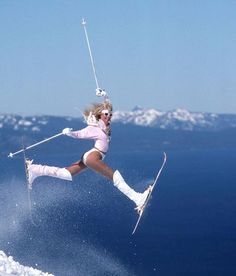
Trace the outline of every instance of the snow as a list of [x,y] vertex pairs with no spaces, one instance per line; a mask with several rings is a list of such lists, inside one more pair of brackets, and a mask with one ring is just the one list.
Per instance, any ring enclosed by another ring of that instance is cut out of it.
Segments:
[[133,123],[137,125],[146,126],[150,126],[154,125],[157,119],[164,113],[154,109],[142,109],[141,107],[137,107],[132,110],[133,111],[128,112],[120,111],[114,112],[114,115],[112,121],[114,122]]
[[33,128],[32,126],[32,131],[35,132],[39,132],[40,130],[40,128],[36,126],[34,126]]
[[186,130],[191,131],[199,129],[214,129],[234,127],[236,123],[236,115],[228,115],[227,118],[229,119],[224,118],[220,115],[212,113],[196,112],[191,112],[183,108],[179,108],[169,111],[161,111],[154,109],[144,109],[140,107],[136,107],[131,111],[115,111],[113,117],[112,122],[122,123],[127,124],[129,123],[141,126],[150,127],[155,127],[159,128],[164,129]]
[[18,121],[18,124],[24,126],[31,126],[32,124],[32,122],[22,119]]
[[0,251],[0,275],[3,276],[8,276],[12,275],[17,276],[35,276],[33,275],[42,276],[53,276],[53,274],[45,273],[39,270],[35,269],[31,267],[24,266],[15,261],[14,261],[13,257],[9,256],[9,257],[2,251]]
[[45,117],[41,116],[30,116],[26,117],[18,115],[8,114],[1,114],[0,117],[0,128],[9,127],[9,126],[16,131],[19,130],[30,130],[33,132],[38,132],[41,130],[40,126],[44,126],[48,124],[48,120]]

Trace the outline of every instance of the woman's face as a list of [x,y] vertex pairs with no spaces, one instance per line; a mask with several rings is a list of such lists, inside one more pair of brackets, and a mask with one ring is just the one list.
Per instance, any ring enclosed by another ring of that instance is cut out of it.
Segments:
[[110,124],[112,116],[112,112],[108,110],[103,110],[101,114],[101,119],[105,124],[107,126]]

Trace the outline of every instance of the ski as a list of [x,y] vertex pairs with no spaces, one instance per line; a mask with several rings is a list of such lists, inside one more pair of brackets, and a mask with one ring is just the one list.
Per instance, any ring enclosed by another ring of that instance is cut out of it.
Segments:
[[161,166],[159,170],[153,183],[150,187],[150,191],[144,204],[141,208],[138,213],[138,218],[132,233],[132,236],[136,231],[137,229],[143,214],[148,203],[151,197],[151,195],[155,187],[161,173],[165,165],[167,158],[167,156],[165,152],[163,154],[163,161]]

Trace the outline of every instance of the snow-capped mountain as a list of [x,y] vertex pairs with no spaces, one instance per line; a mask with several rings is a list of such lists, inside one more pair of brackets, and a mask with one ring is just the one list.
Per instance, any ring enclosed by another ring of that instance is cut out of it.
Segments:
[[137,125],[144,126],[166,129],[194,130],[219,130],[228,128],[232,128],[236,127],[236,115],[227,114],[229,115],[221,114],[210,113],[196,112],[191,112],[185,109],[177,109],[170,111],[165,112],[154,109],[144,109],[139,107],[135,107],[132,111],[125,112],[119,111],[115,112],[113,118],[113,122],[118,122],[127,124],[129,123]]
[[[177,109],[165,112],[154,109],[144,109],[136,106],[132,111],[118,111],[114,112],[112,122],[116,123],[137,125],[139,126],[173,130],[188,130],[186,131],[201,130],[216,131],[224,129],[235,128],[236,126],[236,114],[221,114],[198,112],[191,112],[185,109]],[[8,114],[2,114],[0,117],[0,128],[10,128],[14,130],[30,130],[34,132],[38,132],[45,127],[52,121],[61,125],[62,121],[66,124],[73,123],[79,124],[79,121],[82,125],[83,119],[81,118],[50,116],[24,116]]]
[[11,114],[1,114],[0,117],[0,130],[3,129],[11,130],[16,131],[30,131],[36,133],[38,133],[46,128],[54,126],[52,127],[56,128],[59,125],[63,125],[64,123],[69,126],[70,122],[75,122],[78,124],[79,121],[82,125],[82,118],[78,118],[55,116],[40,115],[34,116],[23,116]]

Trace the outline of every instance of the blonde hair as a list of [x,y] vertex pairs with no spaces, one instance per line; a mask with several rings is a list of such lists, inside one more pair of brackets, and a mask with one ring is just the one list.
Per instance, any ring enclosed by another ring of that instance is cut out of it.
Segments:
[[101,103],[95,103],[93,104],[89,107],[85,109],[83,113],[85,117],[88,117],[92,112],[92,116],[93,114],[97,120],[99,120],[101,116],[103,110],[107,110],[111,112],[113,110],[112,105],[111,103],[106,101],[107,102]]

